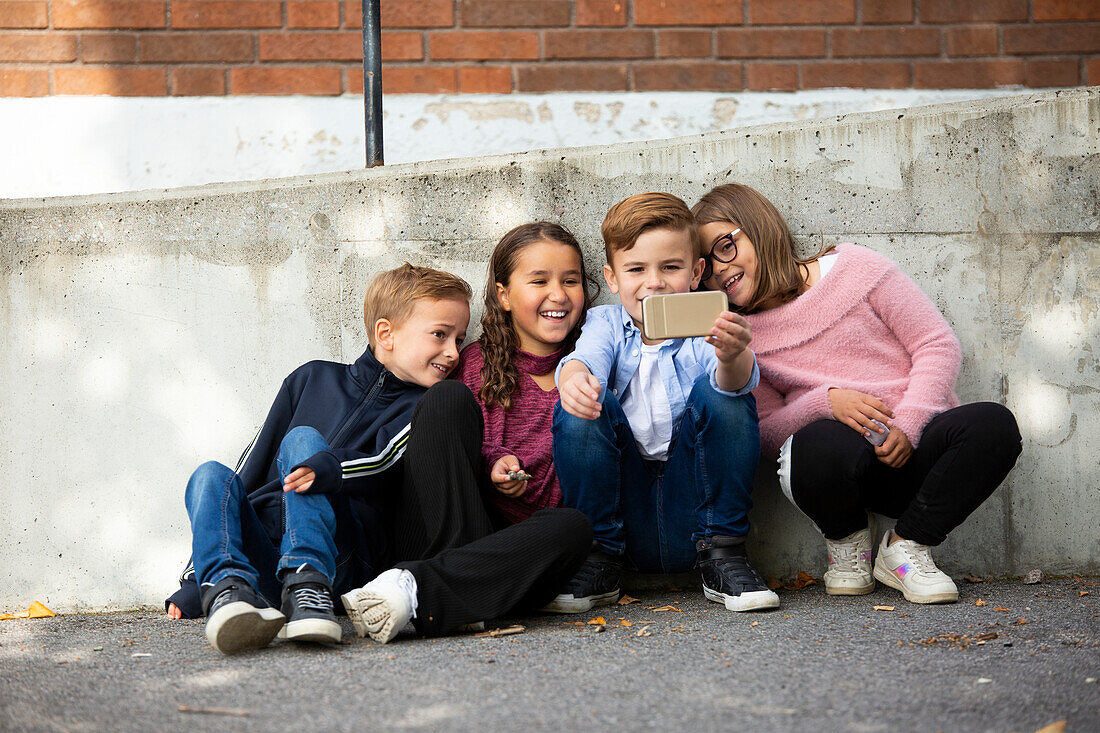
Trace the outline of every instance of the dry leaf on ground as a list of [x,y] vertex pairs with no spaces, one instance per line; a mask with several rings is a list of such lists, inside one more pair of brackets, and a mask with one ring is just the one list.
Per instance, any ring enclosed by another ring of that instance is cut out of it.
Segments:
[[645,607],[649,610],[659,612],[666,612],[670,611],[675,612],[681,612],[683,610],[671,605],[664,605],[666,606],[654,607]]
[[967,582],[972,584],[979,583],[989,582],[988,579],[974,576],[965,576],[964,579]]
[[1002,606],[997,607],[993,609],[996,612],[1003,612],[1007,613],[1011,610],[1007,608]]
[[481,637],[494,638],[518,634],[525,632],[525,627],[519,624],[506,627],[494,629],[474,634],[475,637]]
[[606,625],[606,619],[601,616],[588,620],[587,624],[592,625],[599,625],[601,626]]
[[1087,596],[1091,594],[1091,591],[1085,590],[1083,590],[1078,593],[1079,597],[1082,597]]
[[1067,722],[1066,720],[1061,720],[1048,725],[1035,732],[1037,733],[1064,733]]
[[635,636],[640,637],[645,637],[652,636],[652,632],[648,629],[651,627],[647,625],[643,627],[636,632]]
[[624,619],[622,619],[619,624],[623,627],[630,627],[634,624],[633,623]]
[[26,618],[43,618],[57,616],[54,612],[38,601],[34,601],[26,611],[21,611],[14,614],[10,614],[6,613],[0,614],[0,620],[8,620]]
[[782,583],[779,579],[774,576],[769,576],[766,581],[766,585],[770,590],[774,591],[782,587]]
[[894,611],[896,607],[892,606],[884,605],[875,605],[872,610],[879,611]]
[[1073,576],[1074,580],[1082,584],[1089,585],[1100,585],[1100,581],[1087,581],[1080,577],[1081,576]]
[[1016,621],[1017,626],[1018,625],[1023,625],[1028,623],[1027,619],[1022,617]]
[[981,607],[987,605],[985,601],[980,598],[978,598],[974,603],[973,605]]
[[627,605],[633,603],[640,603],[639,599],[633,597],[625,594],[623,594],[618,601],[618,605]]

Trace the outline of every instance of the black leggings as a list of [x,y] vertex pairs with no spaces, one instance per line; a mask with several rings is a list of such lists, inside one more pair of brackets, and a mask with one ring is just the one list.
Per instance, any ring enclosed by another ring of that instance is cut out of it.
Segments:
[[1014,465],[1021,451],[1021,437],[1014,415],[1005,407],[995,403],[974,403],[955,408],[935,416],[924,428],[919,446],[901,468],[892,468],[878,460],[871,445],[855,430],[835,420],[819,420],[795,432],[791,447],[791,489],[795,504],[816,523],[827,539],[841,539],[867,526],[866,509],[898,519],[895,530],[898,535],[925,545],[936,546],[994,492]]
[[590,550],[592,539],[591,523],[582,512],[566,508],[540,510],[527,520],[495,531],[481,494],[488,489],[481,480],[482,413],[470,390],[460,382],[448,381],[433,386],[415,407],[409,441],[403,460],[404,474],[400,499],[391,516],[392,551],[399,567],[410,571],[417,580],[419,609],[414,624],[420,633],[431,636],[449,633],[468,623],[490,620],[514,611],[532,610],[548,602],[574,576]]

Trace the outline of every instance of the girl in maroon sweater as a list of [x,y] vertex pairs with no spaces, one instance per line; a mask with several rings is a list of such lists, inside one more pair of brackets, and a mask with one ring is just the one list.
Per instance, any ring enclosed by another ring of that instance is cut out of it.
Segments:
[[483,468],[492,488],[490,502],[501,518],[511,523],[525,519],[538,509],[561,506],[562,497],[552,460],[552,412],[559,397],[553,376],[560,358],[572,349],[598,287],[585,273],[582,251],[574,236],[558,224],[537,221],[513,228],[501,239],[490,258],[481,338],[462,351],[462,361],[454,376],[470,388],[481,406],[484,419]]

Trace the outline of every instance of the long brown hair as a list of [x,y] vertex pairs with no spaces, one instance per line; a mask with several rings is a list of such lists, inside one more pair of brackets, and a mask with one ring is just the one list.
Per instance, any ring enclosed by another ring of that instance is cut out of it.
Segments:
[[741,310],[747,314],[769,309],[792,301],[805,290],[805,277],[802,270],[821,256],[835,248],[830,245],[809,258],[798,258],[795,253],[794,240],[782,215],[768,199],[751,187],[741,184],[732,183],[718,186],[703,196],[692,209],[697,227],[714,222],[730,222],[740,227],[755,247],[757,268],[755,289],[749,301]]
[[518,225],[503,236],[490,257],[485,294],[485,310],[482,319],[482,334],[479,340],[483,361],[480,374],[482,383],[478,397],[488,407],[498,403],[505,411],[512,407],[512,396],[518,386],[519,375],[512,356],[519,345],[519,338],[510,315],[501,305],[497,292],[497,283],[507,287],[520,254],[527,246],[544,240],[562,244],[575,250],[580,260],[585,297],[580,319],[561,345],[567,352],[572,349],[583,325],[586,313],[599,291],[598,283],[585,271],[583,252],[575,237],[560,224],[542,221]]

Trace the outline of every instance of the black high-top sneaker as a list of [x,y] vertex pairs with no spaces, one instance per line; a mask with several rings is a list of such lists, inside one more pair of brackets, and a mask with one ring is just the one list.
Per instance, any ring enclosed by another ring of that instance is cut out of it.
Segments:
[[540,609],[544,612],[559,613],[579,613],[587,611],[596,606],[614,604],[620,596],[623,567],[622,558],[609,555],[594,547],[581,567],[562,591],[549,603]]
[[697,541],[698,564],[701,572],[704,595],[708,600],[723,603],[728,610],[736,612],[777,608],[780,603],[778,596],[769,589],[748,561],[743,538],[716,536]]
[[335,617],[331,588],[325,576],[307,564],[303,564],[296,570],[284,574],[281,609],[288,619],[284,628],[279,634],[280,638],[297,641],[320,642],[339,642],[343,632]]
[[270,607],[266,600],[246,581],[238,577],[228,577],[214,585],[204,587],[201,594],[203,610],[206,616],[205,633],[210,643],[219,651],[227,655],[267,646],[283,626],[286,617],[278,610]]

